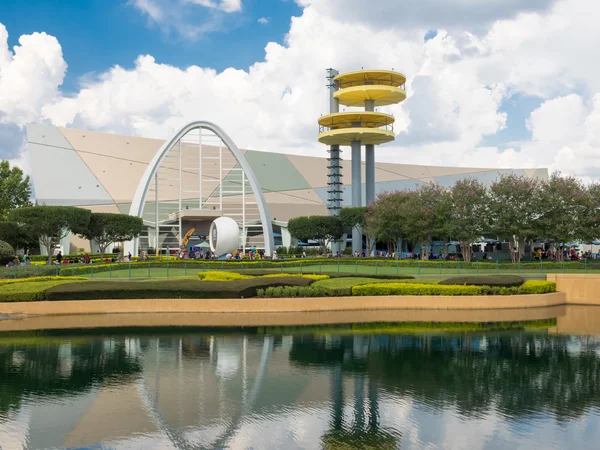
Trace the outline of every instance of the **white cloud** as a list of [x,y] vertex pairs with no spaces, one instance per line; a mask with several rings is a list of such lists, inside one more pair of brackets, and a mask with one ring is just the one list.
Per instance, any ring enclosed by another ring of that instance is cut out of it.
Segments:
[[262,17],[258,19],[258,23],[263,24],[268,24],[269,22],[268,18]]
[[[420,16],[414,25],[400,21],[395,25],[369,13],[339,18],[327,9],[341,1],[303,0],[303,15],[293,18],[284,46],[273,42],[266,44],[264,60],[245,70],[228,69],[222,72],[196,66],[182,69],[162,64],[149,55],[139,56],[133,69],[112,66],[94,80],[86,80],[79,91],[69,98],[58,91],[66,66],[57,40],[44,34],[23,36],[14,54],[7,49],[4,27],[0,28],[0,123],[17,125],[40,118],[61,125],[164,138],[188,120],[205,119],[221,124],[241,147],[325,156],[325,147],[316,142],[316,119],[328,110],[324,76],[327,66],[343,71],[369,67],[401,70],[408,75],[408,99],[403,104],[384,109],[396,115],[397,142],[378,149],[378,159],[399,162],[490,167],[544,167],[600,179],[600,160],[595,156],[600,146],[600,66],[593,57],[595,44],[600,38],[600,7],[585,0],[531,1],[526,11],[518,9],[523,2],[507,2],[515,8],[498,9],[499,1],[451,0],[431,17],[432,23],[448,23],[447,29],[439,28],[436,36],[424,43],[430,1],[414,3],[409,14]],[[527,122],[533,138],[504,150],[493,147],[480,147],[484,138],[506,128],[507,116],[501,110],[502,103],[513,94],[536,95],[544,101]],[[241,2],[205,1],[204,8],[187,0],[187,7],[226,15],[225,8],[241,8]],[[164,18],[166,2],[183,0],[135,0],[148,6],[161,6],[147,15]],[[451,7],[481,11],[445,19],[442,12]],[[474,17],[486,18],[474,26]],[[361,1],[350,0],[360,10]]]
[[148,17],[149,21],[167,33],[175,32],[184,38],[192,40],[198,39],[211,32],[221,31],[225,25],[225,17],[231,13],[237,13],[243,10],[242,0],[129,0],[130,4]]

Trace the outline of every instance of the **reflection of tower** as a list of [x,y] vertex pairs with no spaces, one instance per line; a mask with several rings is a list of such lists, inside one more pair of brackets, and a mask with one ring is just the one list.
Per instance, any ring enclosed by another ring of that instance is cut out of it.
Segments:
[[[323,116],[319,119],[320,131],[318,138],[319,142],[330,146],[329,187],[328,207],[333,214],[337,215],[341,206],[340,146],[350,146],[352,151],[352,200],[351,205],[355,207],[363,205],[361,188],[361,145],[365,144],[366,205],[375,200],[375,167],[374,146],[395,140],[393,129],[394,116],[374,111],[375,107],[400,103],[406,98],[405,85],[406,77],[398,72],[383,70],[364,70],[339,74],[335,69],[328,69],[330,96],[330,114]],[[362,237],[360,231],[353,228],[352,244],[354,251],[362,251]],[[339,112],[339,104],[352,107],[364,107],[365,111],[347,112]]]

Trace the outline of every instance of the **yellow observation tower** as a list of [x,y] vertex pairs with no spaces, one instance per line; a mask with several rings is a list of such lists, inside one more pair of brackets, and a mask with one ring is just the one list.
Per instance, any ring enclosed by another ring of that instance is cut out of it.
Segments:
[[[367,205],[375,200],[375,165],[374,146],[395,140],[395,134],[393,130],[394,117],[388,114],[374,111],[376,107],[385,106],[402,102],[406,97],[405,85],[406,77],[398,72],[386,70],[361,70],[340,74],[334,69],[328,69],[330,101],[330,114],[319,117],[319,142],[329,146],[329,156],[328,207],[332,214],[337,215],[341,208],[342,194],[340,146],[350,146],[352,161],[352,206],[362,206],[361,189],[361,146],[365,144],[365,188]],[[362,237],[358,230],[353,229],[352,250],[362,252]],[[339,112],[339,104],[351,107],[362,107],[365,111]]]

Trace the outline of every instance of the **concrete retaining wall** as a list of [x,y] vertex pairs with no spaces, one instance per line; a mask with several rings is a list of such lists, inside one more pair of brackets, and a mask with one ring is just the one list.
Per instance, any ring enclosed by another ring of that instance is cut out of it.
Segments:
[[169,299],[54,301],[8,303],[0,303],[0,314],[53,315],[123,313],[183,313],[187,312],[206,313],[279,313],[333,311],[418,309],[480,310],[494,309],[546,307],[565,304],[566,299],[565,294],[560,292],[550,294],[507,296],[384,296],[268,299],[257,298],[249,299]]
[[566,300],[568,304],[595,305],[600,305],[600,275],[596,274],[547,274],[547,280],[555,282],[557,286],[557,290],[566,294]]

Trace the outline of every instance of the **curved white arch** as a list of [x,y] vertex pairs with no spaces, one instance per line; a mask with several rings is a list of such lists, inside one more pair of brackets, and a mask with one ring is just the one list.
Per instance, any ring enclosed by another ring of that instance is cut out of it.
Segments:
[[[138,185],[131,205],[129,214],[133,216],[142,217],[144,206],[149,188],[153,177],[156,171],[167,154],[177,143],[182,138],[191,131],[202,128],[209,130],[219,137],[229,149],[237,161],[244,172],[256,197],[259,213],[261,220],[265,245],[265,256],[272,256],[274,248],[274,239],[270,216],[262,191],[254,174],[247,160],[233,141],[218,125],[205,121],[194,121],[184,126],[175,133],[171,138],[167,140],[153,158],[147,168]],[[139,238],[135,238],[130,244],[133,244],[133,249],[128,249],[134,256],[138,256]]]

